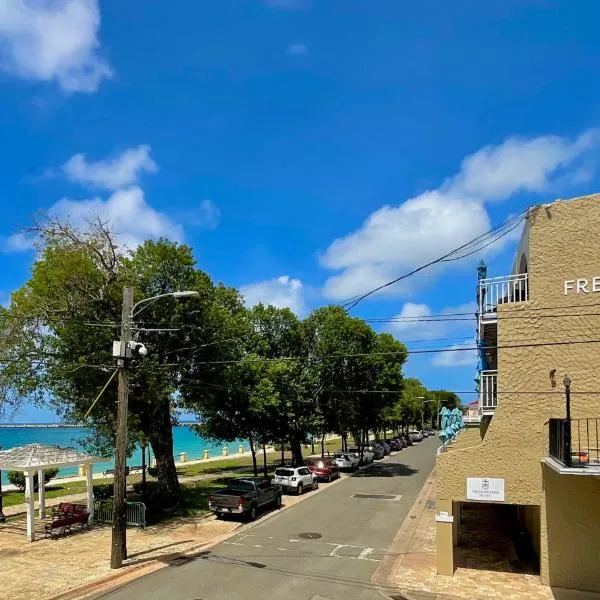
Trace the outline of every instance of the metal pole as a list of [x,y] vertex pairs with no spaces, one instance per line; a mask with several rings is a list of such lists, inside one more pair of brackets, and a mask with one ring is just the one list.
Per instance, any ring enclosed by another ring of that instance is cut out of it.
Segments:
[[[112,534],[111,557],[110,565],[112,569],[120,568],[127,556],[126,539],[126,471],[127,437],[128,389],[128,357],[119,358],[117,422],[115,457],[114,488]],[[126,348],[131,339],[132,327],[133,287],[123,287],[123,294],[121,337],[121,341]]]
[[564,436],[565,464],[568,468],[572,465],[571,448],[571,418],[570,383],[565,386],[566,402],[566,419]]
[[[0,470],[0,523],[4,523],[8,520],[7,519],[3,512],[3,505],[2,486],[2,482],[1,484],[2,478],[2,474]],[[0,446],[0,450],[2,449]]]

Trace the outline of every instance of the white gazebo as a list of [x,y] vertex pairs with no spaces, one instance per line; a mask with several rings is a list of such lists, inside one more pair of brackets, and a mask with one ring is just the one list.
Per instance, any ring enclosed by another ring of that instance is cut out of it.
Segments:
[[25,476],[25,495],[26,507],[27,539],[30,543],[35,540],[34,520],[35,504],[34,475],[38,472],[38,489],[39,515],[40,519],[45,518],[45,493],[44,470],[51,468],[56,468],[77,466],[84,468],[86,475],[87,509],[90,514],[90,520],[93,520],[93,498],[92,463],[104,461],[105,459],[77,451],[72,448],[65,448],[40,444],[30,444],[23,446],[0,451],[0,470],[23,471]]

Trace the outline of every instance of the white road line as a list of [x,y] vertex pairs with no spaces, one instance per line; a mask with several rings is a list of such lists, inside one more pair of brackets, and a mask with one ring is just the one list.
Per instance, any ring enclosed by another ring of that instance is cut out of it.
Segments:
[[278,546],[277,550],[282,551],[290,551],[289,549],[283,548],[279,548]]
[[336,546],[331,552],[329,555],[330,557],[337,556],[336,552],[340,549],[344,547],[346,547],[346,545],[340,544],[336,544]]
[[357,558],[360,559],[366,559],[374,550],[374,548],[365,548],[365,549],[361,551],[361,552]]

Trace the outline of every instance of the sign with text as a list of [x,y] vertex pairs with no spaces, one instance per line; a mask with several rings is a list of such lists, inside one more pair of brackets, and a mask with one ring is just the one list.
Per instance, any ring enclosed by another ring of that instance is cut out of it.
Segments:
[[474,500],[496,502],[503,502],[505,497],[504,488],[505,479],[489,478],[467,478],[467,493],[466,495],[468,500]]
[[569,293],[583,294],[600,292],[600,277],[595,277],[591,278],[582,278],[571,280],[564,280],[564,296],[569,295]]

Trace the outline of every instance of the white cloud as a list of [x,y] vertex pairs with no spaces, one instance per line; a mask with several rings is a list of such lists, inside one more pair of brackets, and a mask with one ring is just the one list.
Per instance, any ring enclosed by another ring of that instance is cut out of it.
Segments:
[[588,130],[572,141],[560,136],[543,136],[531,139],[510,138],[498,146],[486,146],[463,160],[460,173],[446,184],[452,189],[458,190],[469,196],[481,198],[487,201],[503,200],[520,191],[547,192],[552,183],[551,177],[559,174],[561,169],[569,166],[584,153],[594,148],[598,143],[598,131]]
[[215,229],[219,224],[221,216],[221,212],[217,205],[209,199],[205,199],[199,204],[197,209],[187,212],[185,216],[185,222],[190,225],[206,229]]
[[452,345],[449,351],[441,352],[435,356],[432,362],[432,366],[439,367],[464,367],[471,366],[476,369],[477,363],[477,350],[473,349],[475,345],[475,341],[465,342],[466,343]]
[[120,242],[130,248],[134,248],[147,239],[156,239],[160,237],[166,237],[175,241],[180,241],[183,237],[183,230],[181,226],[173,221],[165,214],[157,211],[146,203],[143,190],[136,186],[114,192],[108,199],[95,198],[81,201],[76,201],[65,198],[54,204],[48,211],[49,215],[67,219],[71,225],[77,228],[85,229],[89,222],[99,218],[107,222],[118,238]]
[[389,331],[402,341],[411,338],[423,340],[430,340],[445,337],[472,336],[474,331],[476,306],[475,302],[471,302],[458,306],[445,308],[435,314],[428,305],[408,302],[403,305],[401,312],[394,317],[396,321],[389,323]]
[[303,295],[303,283],[299,280],[286,275],[273,279],[259,282],[239,287],[240,291],[247,306],[254,306],[260,303],[267,305],[272,305],[279,308],[289,307],[294,313],[299,315],[305,313],[305,307]]
[[26,79],[49,81],[56,80],[62,89],[68,92],[95,92],[102,80],[112,77],[112,71],[108,63],[99,53],[98,33],[100,26],[100,14],[97,0],[1,0],[0,5],[0,69]]
[[85,154],[81,153],[72,156],[62,167],[63,171],[69,180],[80,184],[112,190],[123,188],[137,182],[142,172],[153,173],[157,171],[157,166],[150,156],[150,147],[146,145],[138,145],[137,147],[128,149],[119,155],[112,158],[91,162],[86,161]]
[[308,52],[308,48],[306,44],[302,43],[295,43],[289,45],[286,49],[287,54],[299,56],[304,55]]
[[19,232],[2,239],[2,250],[7,253],[28,251],[34,249],[36,237],[23,232]]
[[[582,177],[589,177],[589,162],[582,176],[580,161],[599,145],[600,139],[595,129],[582,134],[573,141],[557,136],[544,136],[532,139],[510,138],[498,146],[487,146],[462,160],[460,171],[454,176],[445,180],[438,189],[426,191],[395,206],[383,206],[371,214],[359,229],[333,241],[322,256],[320,262],[325,268],[339,272],[329,277],[323,288],[323,294],[331,299],[342,300],[364,293],[417,267],[433,260],[490,229],[490,221],[485,202],[505,199],[513,194],[525,191],[537,193],[549,190],[554,183],[580,181]],[[415,291],[415,278],[411,278],[400,285],[389,286],[384,293],[405,296]],[[443,265],[436,270],[429,269],[424,272],[421,282],[434,279],[442,270]],[[498,250],[513,237],[504,239],[487,252]]]

